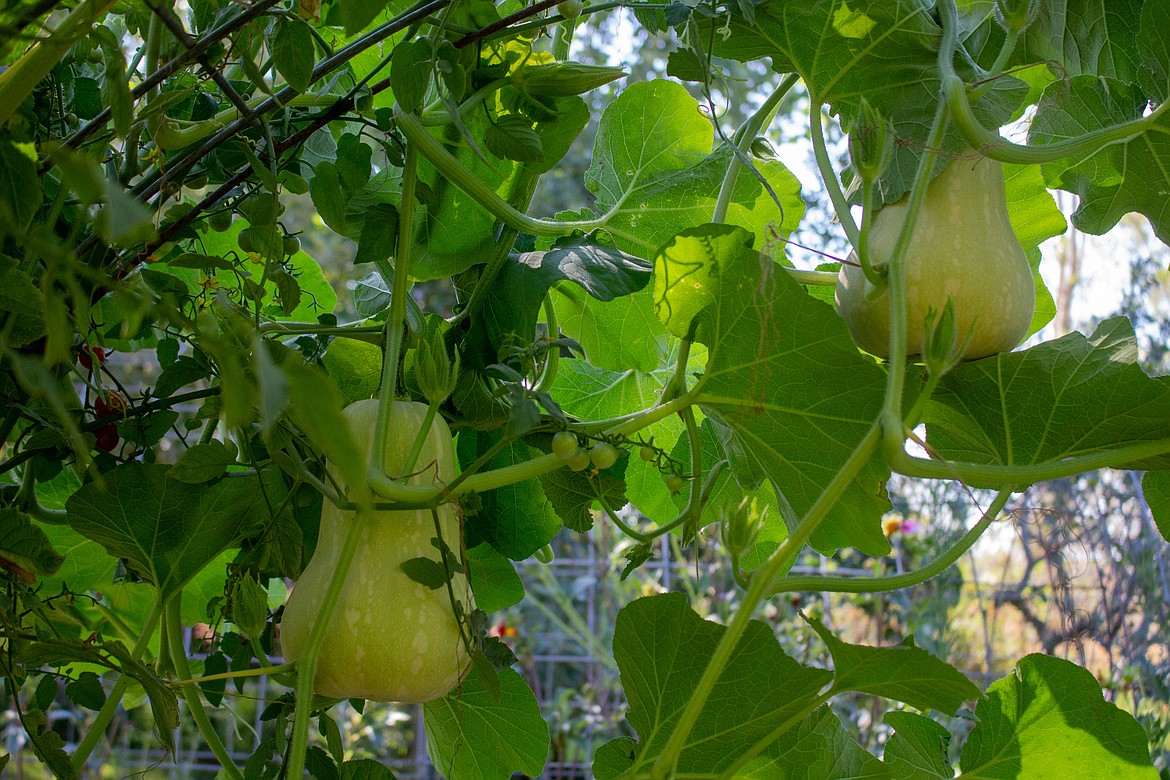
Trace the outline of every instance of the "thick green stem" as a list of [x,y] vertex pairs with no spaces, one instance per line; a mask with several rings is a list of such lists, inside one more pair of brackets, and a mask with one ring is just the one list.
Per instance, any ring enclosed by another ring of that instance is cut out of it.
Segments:
[[386,347],[383,359],[383,374],[373,446],[367,478],[374,492],[389,498],[397,498],[381,491],[378,486],[394,482],[386,476],[384,461],[390,419],[397,389],[398,367],[406,324],[406,298],[410,293],[409,265],[413,238],[412,228],[417,178],[418,153],[415,144],[408,144],[405,157],[399,213],[399,228],[389,311],[386,323]]
[[974,487],[996,487],[1003,484],[1026,485],[1034,482],[1058,479],[1101,468],[1118,467],[1170,452],[1170,439],[1162,439],[1036,464],[1002,465],[930,460],[911,456],[900,447],[896,451],[886,453],[891,469],[907,476],[935,479],[955,479]]
[[[650,542],[684,524],[691,516],[689,509],[685,509],[674,519],[667,523],[645,531],[637,531],[620,520],[616,513],[608,504],[603,495],[599,491],[595,496],[599,502],[603,511],[609,518],[623,533],[639,542]],[[728,460],[721,460],[716,462],[708,472],[701,489],[700,508],[706,504],[717,480],[728,466]]]
[[[207,714],[200,690],[195,685],[183,685],[181,691],[192,717],[204,740],[221,765],[225,775],[233,780],[244,780],[242,773],[236,765]],[[190,680],[192,677],[188,662],[180,618],[181,591],[171,599],[165,610],[165,620],[168,628],[169,644],[169,652],[172,666],[180,680]]]
[[[538,392],[551,390],[556,378],[559,366],[560,354],[560,347],[552,344],[544,353],[543,365],[533,389]],[[560,335],[559,324],[554,303],[550,294],[546,293],[542,305],[545,318],[547,339],[558,339]]]
[[733,156],[723,180],[713,213],[712,223],[724,223],[739,175],[743,167],[743,161],[756,137],[772,119],[784,97],[800,79],[799,74],[791,74],[785,78],[752,116],[746,121],[737,134],[736,141],[739,153]]
[[331,579],[314,622],[306,647],[297,661],[296,704],[288,766],[285,776],[290,779],[299,780],[303,774],[313,699],[314,678],[319,657],[330,622],[340,597],[370,514],[369,510],[358,510],[350,523]]
[[780,593],[801,592],[825,592],[864,593],[885,592],[914,586],[934,577],[948,568],[971,547],[997,518],[1014,491],[1005,487],[995,498],[976,524],[940,556],[933,561],[916,570],[897,575],[864,577],[805,576],[780,578],[769,591],[769,597]]
[[1002,74],[1018,42],[1021,30],[1011,26],[1006,32],[1005,39],[996,59],[988,71],[981,85],[972,91],[971,98],[977,99],[990,89],[994,80]]
[[[399,509],[429,507],[471,492],[481,493],[536,478],[565,465],[565,461],[550,453],[524,462],[472,475],[455,486],[406,485],[384,477],[375,484],[373,476],[370,483],[378,494],[400,504]],[[601,432],[601,436],[626,436],[673,415],[695,402],[696,391],[692,390],[688,394],[617,421]]]
[[875,210],[874,198],[875,194],[875,184],[870,181],[862,181],[862,196],[863,206],[862,219],[856,251],[857,257],[864,275],[869,283],[879,287],[884,286],[887,281],[886,277],[880,269],[875,266],[869,248],[869,234]]
[[438,140],[430,134],[417,116],[408,112],[396,111],[395,124],[414,148],[448,180],[474,199],[479,205],[506,224],[518,230],[539,236],[557,237],[570,235],[576,230],[587,232],[606,225],[607,217],[587,221],[559,222],[538,219],[527,216],[516,209],[448,152]]
[[6,124],[24,100],[77,41],[86,35],[94,23],[105,15],[114,4],[114,0],[82,0],[51,33],[28,50],[11,66],[0,75],[0,126]]
[[412,474],[419,455],[425,442],[428,437],[438,409],[438,404],[432,402],[428,406],[424,419],[416,435],[403,466],[401,477],[406,477]]
[[827,151],[821,112],[821,104],[810,93],[810,107],[809,111],[811,136],[816,161],[828,195],[843,229],[850,243],[856,247],[859,243],[859,231],[851,213],[849,205]]
[[691,459],[691,474],[689,495],[687,504],[682,513],[685,519],[684,532],[684,542],[688,542],[698,530],[702,509],[703,498],[702,467],[702,450],[698,426],[696,421],[693,407],[688,406],[679,413],[686,426]]
[[[80,772],[85,766],[91,753],[115,714],[129,681],[129,677],[122,672],[118,678],[91,726],[78,745],[71,758],[71,763],[75,771]],[[158,597],[137,641],[131,651],[131,659],[140,660],[146,650],[163,614],[164,608],[162,598]]]
[[957,22],[957,12],[952,0],[947,0],[938,5],[942,15],[944,35],[939,57],[939,65],[945,99],[957,128],[966,142],[989,158],[1013,164],[1037,164],[1051,162],[1066,158],[1084,160],[1109,145],[1127,142],[1152,129],[1166,109],[1170,101],[1164,102],[1143,117],[1053,143],[1026,145],[1013,143],[1004,138],[995,130],[984,127],[974,115],[965,83],[955,74],[953,65],[954,43],[947,44],[948,35],[954,42]]
[[881,442],[881,429],[875,423],[792,532],[755,573],[738,609],[728,625],[667,742],[651,768],[651,778],[664,780],[672,773],[689,735],[752,618],[755,608],[764,600],[773,581],[784,567],[795,558],[806,542],[853,480],[878,449]]
[[270,665],[261,658],[262,667],[252,668],[201,676],[197,678],[182,679],[173,681],[172,685],[179,686],[188,686],[197,685],[209,682],[242,678],[278,675],[296,670],[296,665],[291,663],[276,665]]
[[887,264],[890,328],[890,355],[885,396],[881,419],[885,437],[885,445],[888,452],[902,449],[904,425],[902,406],[905,376],[908,320],[905,269],[905,258],[910,246],[913,230],[922,207],[947,124],[946,104],[940,101],[933,121],[926,148],[920,161],[910,192],[907,213],[892,254]]
[[808,271],[789,268],[782,269],[793,279],[802,285],[821,286],[836,286],[838,279],[838,273],[834,272],[816,271]]

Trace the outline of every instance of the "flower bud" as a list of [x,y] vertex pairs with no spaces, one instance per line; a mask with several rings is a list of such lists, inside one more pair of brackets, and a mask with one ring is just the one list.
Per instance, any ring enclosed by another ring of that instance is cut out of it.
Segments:
[[734,506],[730,500],[722,513],[721,528],[723,544],[733,557],[737,558],[748,551],[754,544],[766,514],[759,511],[757,498],[745,496]]
[[442,333],[436,328],[428,328],[425,333],[421,333],[415,356],[417,383],[430,404],[441,404],[454,390],[457,381],[459,369],[459,359],[457,354],[454,363],[450,360]]
[[955,366],[960,360],[973,333],[967,334],[964,339],[959,336],[952,299],[948,299],[941,313],[932,309],[928,312],[924,326],[925,330],[922,351],[922,359],[931,375],[940,376]]
[[265,628],[268,618],[267,591],[260,585],[253,572],[246,572],[232,584],[229,603],[230,618],[239,633],[247,638],[258,638]]
[[892,158],[894,145],[894,134],[890,126],[878,111],[862,97],[860,105],[849,134],[848,146],[854,167],[862,181],[871,182],[876,181],[884,171]]
[[1039,0],[996,0],[996,18],[1005,29],[1020,32],[1027,28],[1036,17],[1040,7]]
[[519,68],[511,76],[512,84],[523,93],[536,97],[567,97],[579,95],[623,77],[627,74],[620,68],[588,65],[572,62],[558,62]]

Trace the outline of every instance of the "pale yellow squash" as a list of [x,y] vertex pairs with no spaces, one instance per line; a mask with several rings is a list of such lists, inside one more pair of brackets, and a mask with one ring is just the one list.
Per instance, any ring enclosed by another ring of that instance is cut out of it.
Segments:
[[[326,635],[316,672],[314,690],[323,696],[420,703],[444,696],[462,680],[471,662],[462,642],[447,587],[431,589],[409,578],[400,567],[404,561],[422,556],[439,562],[439,550],[430,542],[436,536],[431,510],[376,512],[369,520]],[[281,625],[281,642],[286,660],[296,661],[305,647],[336,564],[353,512],[343,511],[326,501],[323,507],[317,549],[287,601]],[[409,482],[414,485],[446,484],[455,478],[455,456],[450,431],[440,416],[435,418]],[[385,453],[386,473],[398,475],[427,409],[423,404],[397,401],[393,406]],[[377,400],[361,400],[346,407],[343,414],[359,446],[368,454],[372,449],[377,411]],[[460,548],[460,529],[455,507],[445,503],[438,511],[444,541],[458,557]],[[468,615],[474,607],[466,576],[455,573],[451,588]]]
[[[976,359],[1015,348],[1028,332],[1035,305],[1033,273],[1008,219],[1002,165],[987,158],[953,160],[929,185],[905,260],[907,304],[907,355],[921,354],[928,310],[941,312],[949,298],[953,303],[960,340],[972,334],[962,359]],[[878,357],[889,357],[889,297],[887,289],[875,290],[855,263],[841,268],[836,291],[836,305],[858,347]],[[883,207],[873,218],[868,244],[874,264],[888,262],[908,212],[908,198]]]

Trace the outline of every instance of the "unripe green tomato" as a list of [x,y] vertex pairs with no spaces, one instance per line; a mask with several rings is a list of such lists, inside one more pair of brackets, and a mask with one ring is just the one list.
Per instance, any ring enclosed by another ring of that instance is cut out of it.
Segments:
[[285,235],[283,239],[283,251],[286,256],[296,254],[301,249],[301,243],[298,237],[291,235]]
[[209,178],[206,174],[200,174],[189,178],[184,182],[184,186],[193,189],[201,189],[207,185]]
[[86,56],[87,61],[92,64],[100,64],[103,60],[103,55],[101,49],[90,49]]
[[252,238],[250,228],[244,228],[239,234],[237,238],[237,243],[240,249],[246,252],[255,252],[256,250],[254,242]]
[[607,442],[599,442],[590,447],[590,457],[594,466],[600,470],[611,468],[617,461],[619,456],[618,448]]
[[565,430],[554,434],[552,441],[552,452],[561,459],[566,461],[571,457],[576,454],[579,448],[576,435],[569,431]]
[[590,458],[589,451],[582,448],[578,447],[569,457],[565,459],[568,466],[571,470],[577,472],[582,471],[590,465]]
[[582,0],[564,0],[557,5],[557,11],[565,20],[575,20],[580,16],[583,10],[584,4]]
[[213,212],[209,215],[207,220],[209,228],[216,232],[223,232],[229,229],[233,221],[233,213],[227,209]]
[[639,457],[646,462],[653,462],[657,457],[657,451],[649,445],[643,445],[639,451]]
[[666,478],[666,486],[671,493],[677,493],[682,490],[685,483],[684,479],[680,476],[676,474],[672,474]]

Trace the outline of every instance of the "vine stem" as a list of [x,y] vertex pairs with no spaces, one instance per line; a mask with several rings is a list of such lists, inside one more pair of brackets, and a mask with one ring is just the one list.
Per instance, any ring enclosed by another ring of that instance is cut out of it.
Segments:
[[413,219],[417,178],[418,150],[416,144],[408,143],[405,155],[399,213],[399,226],[389,309],[386,325],[386,346],[383,358],[383,373],[372,450],[367,478],[373,491],[388,498],[396,498],[383,492],[380,487],[394,483],[385,472],[385,452],[392,409],[395,399],[398,376],[398,366],[406,324],[406,298],[410,293],[409,265],[413,238]]
[[423,446],[427,439],[438,410],[439,405],[431,401],[428,406],[419,430],[412,443],[411,448],[404,463],[402,470],[404,476],[412,473]]
[[[933,169],[946,130],[948,113],[946,102],[940,100],[933,120],[926,147],[912,183],[905,220],[887,264],[890,328],[890,340],[887,382],[881,418],[884,432],[887,457],[893,457],[892,453],[904,451],[904,425],[902,406],[907,359],[906,355],[908,322],[905,259],[909,249],[914,228],[923,205]],[[942,48],[946,50],[948,34],[944,33]],[[953,39],[954,29],[948,35]]]
[[1160,439],[1039,464],[1005,465],[930,460],[909,455],[901,446],[891,453],[887,453],[890,467],[895,471],[906,476],[934,479],[955,479],[974,487],[994,487],[1007,483],[1022,484],[1062,478],[1102,468],[1117,467],[1170,452],[1170,439]]
[[[384,475],[375,488],[377,494],[401,504],[398,509],[423,508],[472,492],[484,492],[536,478],[564,466],[565,462],[551,453],[524,462],[469,476],[457,485],[447,486],[406,485],[390,479]],[[673,415],[695,402],[698,393],[693,389],[685,395],[648,409],[627,419],[617,421],[610,427],[602,431],[602,436],[626,436]]]
[[997,518],[1014,492],[1011,488],[1005,487],[998,494],[981,516],[977,523],[939,557],[916,570],[896,575],[867,577],[803,576],[781,578],[768,593],[769,597],[782,593],[808,592],[872,593],[896,590],[917,585],[937,575],[949,567],[975,543]]
[[[71,757],[71,763],[75,771],[79,772],[83,769],[97,742],[112,719],[121,700],[129,681],[128,675],[121,673],[90,728],[80,742]],[[140,661],[163,615],[164,603],[160,593],[156,598],[155,603],[137,640],[130,653],[132,659]]]
[[276,665],[268,665],[236,671],[205,675],[198,678],[181,679],[171,682],[175,686],[187,686],[222,680],[233,680],[239,678],[243,678],[275,675],[293,671],[297,666],[292,663]]
[[23,101],[45,77],[75,42],[86,34],[96,20],[105,15],[114,4],[114,0],[82,0],[66,17],[48,37],[39,41],[29,49],[10,67],[0,75],[0,126],[4,126],[20,106]]
[[395,124],[413,147],[449,181],[477,201],[480,206],[509,226],[536,236],[558,237],[571,235],[575,230],[587,232],[606,225],[609,214],[594,220],[559,222],[534,218],[520,212],[468,169],[444,148],[438,139],[431,135],[417,115],[396,108]]
[[[227,776],[233,780],[244,780],[242,772],[236,766],[230,754],[220,738],[206,711],[200,690],[194,685],[184,685],[181,690],[196,725],[208,746],[219,762]],[[169,652],[172,666],[180,679],[188,680],[192,677],[187,658],[187,650],[184,644],[180,615],[181,591],[174,595],[164,610],[165,620],[169,642]]]
[[766,598],[770,584],[787,563],[794,558],[856,476],[881,445],[881,427],[874,423],[853,452],[791,533],[754,574],[739,608],[725,630],[667,742],[651,768],[651,778],[663,780],[671,775],[684,748],[688,737],[740,640],[750,623],[755,608]]
[[957,128],[966,142],[989,158],[1008,163],[1023,164],[1036,164],[1052,162],[1065,158],[1084,159],[1098,152],[1106,146],[1129,141],[1154,127],[1170,102],[1165,101],[1140,118],[1056,142],[1036,145],[1016,144],[1002,137],[997,131],[985,127],[974,115],[964,82],[956,74],[952,60],[957,41],[957,11],[953,0],[945,0],[938,4],[943,24],[943,37],[939,53],[939,66],[944,96]]
[[849,205],[827,151],[821,112],[822,107],[819,101],[814,99],[810,93],[810,132],[815,157],[820,174],[841,225],[850,243],[857,247],[859,243],[859,231],[851,213]]
[[784,97],[800,79],[799,74],[792,73],[788,75],[769,96],[760,107],[744,124],[737,135],[736,141],[740,154],[734,155],[725,174],[713,212],[712,223],[724,223],[739,174],[743,167],[743,160],[756,136],[771,120]]

